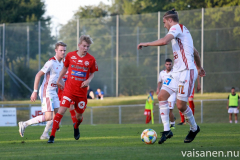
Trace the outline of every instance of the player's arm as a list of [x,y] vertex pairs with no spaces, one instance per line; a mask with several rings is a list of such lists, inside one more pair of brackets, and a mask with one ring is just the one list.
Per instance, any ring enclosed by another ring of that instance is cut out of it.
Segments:
[[34,84],[34,90],[30,98],[32,102],[33,101],[34,102],[37,98],[37,96],[38,86],[42,75],[43,76],[45,73],[41,70],[36,74]]
[[200,91],[201,90],[200,77],[199,75],[197,78],[197,91]]
[[228,96],[227,109],[229,108],[229,96]]
[[63,68],[60,73],[59,76],[58,80],[57,81],[57,86],[61,89],[65,88],[64,87],[64,83],[62,79],[64,75],[65,75],[68,70],[68,67],[63,66]]
[[170,40],[174,39],[174,36],[172,34],[167,34],[166,36],[158,40],[150,42],[142,43],[140,43],[137,47],[137,49],[142,49],[142,47],[153,46],[161,46],[166,45],[170,42],[172,41]]
[[196,64],[198,71],[198,75],[201,77],[205,76],[206,72],[205,74],[205,70],[201,67],[201,62],[200,57],[198,52],[194,47],[194,60]]
[[94,73],[90,73],[89,77],[86,81],[82,82],[81,87],[82,88],[87,87],[90,83],[94,76]]

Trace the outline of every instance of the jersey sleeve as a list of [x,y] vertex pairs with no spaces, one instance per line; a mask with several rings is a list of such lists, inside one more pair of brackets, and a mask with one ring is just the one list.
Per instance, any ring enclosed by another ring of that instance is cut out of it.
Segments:
[[174,37],[175,38],[182,32],[180,27],[178,26],[180,25],[175,25],[173,26],[169,29],[169,30],[168,34],[172,34]]
[[97,63],[95,59],[93,59],[93,63],[90,69],[90,73],[95,73],[93,72],[98,71],[98,67]]
[[70,61],[70,57],[68,53],[64,60],[64,65],[65,67],[69,67]]
[[162,82],[162,78],[161,73],[163,72],[160,72],[159,75],[158,82]]
[[51,60],[46,62],[41,70],[42,72],[47,73],[49,70],[50,72],[50,70],[52,66],[52,61]]

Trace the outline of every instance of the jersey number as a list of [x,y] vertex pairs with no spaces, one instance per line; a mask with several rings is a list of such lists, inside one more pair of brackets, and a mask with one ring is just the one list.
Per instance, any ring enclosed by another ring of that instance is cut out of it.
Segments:
[[184,88],[184,86],[183,85],[179,85],[179,91],[177,91],[181,94],[185,94],[185,92],[183,92]]
[[163,84],[168,85],[169,85],[169,84],[171,81],[170,77],[169,79],[168,77],[164,82]]
[[62,104],[66,104],[65,103],[66,100],[63,100],[62,103]]

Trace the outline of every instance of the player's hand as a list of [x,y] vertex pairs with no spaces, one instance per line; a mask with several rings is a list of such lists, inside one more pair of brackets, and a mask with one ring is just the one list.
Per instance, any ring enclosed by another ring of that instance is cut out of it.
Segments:
[[84,88],[88,86],[89,85],[89,81],[87,80],[83,82],[82,81],[81,88]]
[[147,43],[140,43],[139,45],[138,43],[137,49],[142,49],[142,47],[147,47],[148,46]]
[[199,83],[197,86],[197,91],[199,92],[201,89],[201,85]]
[[206,74],[205,70],[201,67],[201,68],[198,69],[198,74],[200,77],[204,77]]
[[159,88],[157,88],[156,93],[158,96],[159,90],[160,92]]
[[57,85],[59,89],[63,90],[64,88],[64,86],[59,82],[57,82]]
[[37,92],[33,92],[30,98],[32,102],[36,102],[35,101],[37,98]]

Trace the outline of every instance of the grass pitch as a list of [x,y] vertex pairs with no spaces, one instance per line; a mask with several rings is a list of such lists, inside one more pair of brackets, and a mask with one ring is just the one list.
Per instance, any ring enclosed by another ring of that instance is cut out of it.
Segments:
[[[73,138],[73,129],[72,125],[63,125],[56,134],[55,143],[49,145],[46,140],[40,140],[39,138],[43,131],[44,127],[42,126],[30,126],[26,128],[24,138],[21,138],[18,132],[18,127],[0,127],[0,159],[35,159],[45,159],[43,160],[52,159],[79,159],[83,160],[86,159],[90,160],[101,159],[105,160],[108,159],[130,160],[151,159],[171,160],[180,159],[200,159],[195,157],[183,157],[182,153],[199,152],[203,153],[208,151],[212,152],[217,151],[223,151],[224,155],[217,155],[217,157],[210,156],[210,154],[205,155],[205,159],[239,159],[240,145],[239,146],[240,139],[239,124],[200,124],[201,131],[193,142],[188,144],[184,144],[183,141],[189,130],[189,125],[177,126],[173,132],[174,136],[163,144],[160,145],[156,143],[152,145],[146,145],[141,141],[140,136],[142,131],[147,128],[151,128],[155,130],[160,138],[159,132],[162,131],[162,124],[120,124],[110,124],[106,125],[80,125],[81,138],[77,141]],[[233,155],[227,155],[227,151],[235,151]]]

